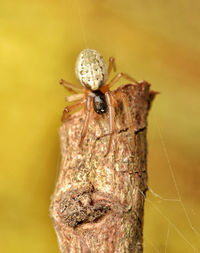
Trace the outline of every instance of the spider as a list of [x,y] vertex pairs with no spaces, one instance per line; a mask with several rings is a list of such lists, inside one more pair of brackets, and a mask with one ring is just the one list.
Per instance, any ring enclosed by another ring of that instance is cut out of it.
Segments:
[[114,132],[115,128],[115,108],[117,99],[121,99],[125,110],[126,116],[128,122],[128,126],[130,130],[132,139],[132,150],[134,150],[134,130],[130,111],[129,107],[129,103],[127,97],[120,88],[117,92],[113,93],[110,89],[119,79],[124,78],[136,84],[138,84],[136,80],[127,74],[122,72],[114,76],[111,81],[107,83],[108,78],[112,70],[116,71],[115,58],[110,56],[109,61],[108,69],[103,58],[99,52],[93,49],[84,49],[79,54],[76,62],[75,69],[76,76],[83,88],[77,85],[72,84],[62,79],[61,78],[60,83],[69,91],[74,93],[66,98],[67,102],[76,102],[64,108],[62,119],[63,122],[67,120],[69,113],[81,106],[85,105],[86,111],[86,115],[80,139],[79,146],[81,146],[86,135],[90,119],[92,114],[101,114],[108,113],[109,121],[109,131],[110,137],[107,150],[105,157],[109,154],[111,147]]

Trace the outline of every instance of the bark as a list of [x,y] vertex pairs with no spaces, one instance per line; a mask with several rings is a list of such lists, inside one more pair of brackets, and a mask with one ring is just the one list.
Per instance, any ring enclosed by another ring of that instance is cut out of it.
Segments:
[[104,157],[108,144],[109,139],[107,115],[101,115],[97,118],[91,119],[86,137],[85,137],[82,148],[78,147],[85,115],[83,110],[72,115],[60,128],[60,137],[62,158],[59,175],[54,193],[52,199],[50,211],[51,215],[57,235],[60,251],[64,253],[114,253],[142,252],[143,234],[144,195],[148,188],[147,183],[147,144],[146,140],[147,120],[147,115],[152,100],[156,93],[150,91],[150,87],[148,83],[143,81],[136,85],[127,84],[121,88],[128,98],[135,132],[135,149],[133,154],[131,150],[131,135],[126,123],[126,118],[123,106],[119,99],[115,112],[116,114],[115,120],[116,126],[111,150],[107,157]]

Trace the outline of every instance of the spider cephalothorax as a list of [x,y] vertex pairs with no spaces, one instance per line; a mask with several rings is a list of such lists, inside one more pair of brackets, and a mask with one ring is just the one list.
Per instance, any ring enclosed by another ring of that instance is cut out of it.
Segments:
[[70,105],[64,109],[62,120],[64,121],[67,119],[68,113],[72,111],[78,107],[85,104],[86,106],[86,116],[80,140],[80,145],[81,145],[87,132],[89,121],[91,116],[93,112],[100,114],[108,113],[109,117],[109,130],[110,138],[108,148],[105,157],[109,152],[111,147],[112,139],[115,127],[115,123],[114,119],[115,115],[115,111],[114,107],[116,104],[116,100],[121,99],[125,108],[128,124],[132,137],[132,151],[134,148],[134,131],[128,101],[126,96],[121,89],[114,93],[110,89],[119,79],[123,77],[136,84],[137,82],[134,78],[122,72],[114,76],[114,77],[110,82],[106,83],[112,68],[116,71],[115,63],[115,59],[112,57],[109,58],[109,64],[108,68],[107,68],[104,60],[100,53],[95,50],[91,49],[83,49],[79,55],[76,62],[75,71],[77,77],[80,83],[83,87],[69,83],[61,79],[60,83],[70,91],[74,93],[73,95],[67,97],[66,99],[68,102],[72,102],[76,101],[76,103]]

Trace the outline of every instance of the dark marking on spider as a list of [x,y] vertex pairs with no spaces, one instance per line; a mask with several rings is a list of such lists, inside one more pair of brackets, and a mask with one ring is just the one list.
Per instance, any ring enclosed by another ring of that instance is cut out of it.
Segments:
[[93,99],[93,103],[94,111],[98,114],[102,114],[107,112],[108,110],[108,106],[106,101],[105,94],[103,93],[99,90],[93,92],[94,96]]

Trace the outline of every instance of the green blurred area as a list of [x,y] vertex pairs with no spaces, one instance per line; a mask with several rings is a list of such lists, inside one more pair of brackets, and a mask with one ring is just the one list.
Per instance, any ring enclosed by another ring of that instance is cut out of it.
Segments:
[[144,252],[200,252],[200,190],[199,186],[200,176],[199,166],[200,162],[200,96],[200,22],[199,18],[200,4],[198,0],[189,1],[183,0],[170,1],[130,0],[112,0],[38,1],[9,1],[1,0],[0,17],[0,67],[1,87],[0,100],[1,130],[0,223],[0,249],[2,253],[13,252],[59,252],[53,226],[49,217],[49,205],[59,167],[60,155],[58,132],[62,111],[65,105],[66,92],[58,83],[59,78],[63,78],[73,83],[77,83],[74,73],[74,65],[77,54],[85,47],[97,49],[107,61],[110,55],[116,58],[117,70],[129,73],[138,80],[144,79],[152,84],[152,89],[160,92],[153,104],[149,117],[148,141],[149,145],[148,167],[150,192],[148,192],[145,209],[144,238]]

